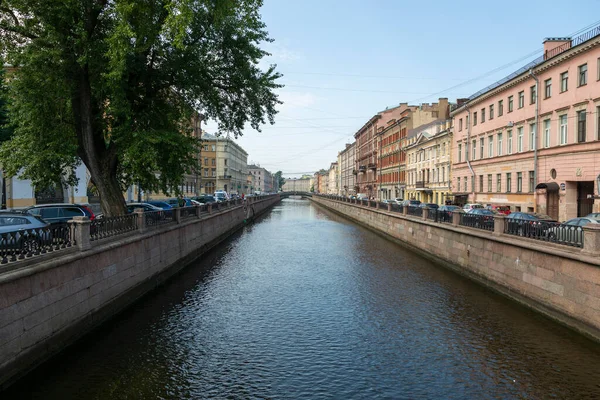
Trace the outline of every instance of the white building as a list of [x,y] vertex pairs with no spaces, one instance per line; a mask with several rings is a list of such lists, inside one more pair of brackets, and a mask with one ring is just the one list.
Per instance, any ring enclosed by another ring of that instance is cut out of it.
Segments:
[[223,190],[229,193],[241,193],[245,192],[245,187],[247,182],[248,172],[247,160],[248,156],[247,152],[233,140],[226,138],[217,138],[216,154],[217,162],[217,169],[216,190]]

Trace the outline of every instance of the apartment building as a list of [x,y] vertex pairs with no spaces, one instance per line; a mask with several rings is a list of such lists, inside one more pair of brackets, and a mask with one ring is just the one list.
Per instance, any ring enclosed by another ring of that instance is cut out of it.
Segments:
[[598,194],[600,155],[600,26],[575,38],[548,38],[543,42],[545,54],[507,77],[469,97],[466,102],[450,113],[454,119],[452,185],[457,202],[473,202],[508,205],[514,211],[535,211],[546,214],[561,221],[599,211],[598,201],[592,198]]
[[339,179],[339,195],[346,196],[354,195],[357,193],[355,185],[356,179],[355,152],[355,142],[345,145],[345,149],[338,153]]
[[332,194],[339,195],[339,179],[338,162],[332,162],[328,171],[328,180],[327,193]]
[[407,199],[414,199],[426,203],[435,203],[439,205],[445,204],[446,200],[453,199],[450,192],[451,186],[451,150],[452,142],[451,119],[441,121],[435,121],[409,131],[407,140],[406,153],[406,171],[408,176],[407,189]]
[[255,165],[251,165],[247,167],[249,172],[252,176],[252,181],[251,192],[259,191],[263,193],[269,193],[274,191],[274,177],[271,172],[262,167]]
[[216,189],[217,169],[217,137],[206,133],[204,133],[202,137],[202,141],[200,157],[200,164],[201,168],[199,180],[200,193],[213,194]]
[[245,193],[248,189],[246,184],[248,174],[247,159],[248,155],[246,151],[234,141],[228,138],[224,138],[216,137],[216,144],[217,171],[216,184],[216,190],[223,190],[229,193],[236,194],[240,194]]
[[313,180],[309,177],[303,177],[301,178],[290,178],[286,179],[285,183],[282,188],[283,191],[310,192],[311,190]]

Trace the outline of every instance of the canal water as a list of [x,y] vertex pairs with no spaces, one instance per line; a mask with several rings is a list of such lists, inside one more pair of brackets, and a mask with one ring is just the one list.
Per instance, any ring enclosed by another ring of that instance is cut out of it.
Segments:
[[495,294],[305,200],[283,200],[272,211],[114,319],[32,373],[0,395],[1,399],[373,399],[549,399],[600,398],[600,347],[562,327]]

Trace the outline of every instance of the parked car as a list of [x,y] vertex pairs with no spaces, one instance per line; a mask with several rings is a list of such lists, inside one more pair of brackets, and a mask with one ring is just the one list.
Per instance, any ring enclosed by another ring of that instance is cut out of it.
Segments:
[[543,214],[528,212],[513,212],[507,216],[506,225],[507,223],[507,229],[509,233],[527,237],[543,237],[547,236],[549,228],[553,226],[556,221],[547,215]]
[[431,209],[438,209],[439,207],[439,205],[435,203],[423,203],[419,204],[419,207],[423,208],[427,207]]
[[197,201],[202,204],[208,204],[217,202],[213,195],[208,194],[204,194],[196,197],[191,198],[196,201]]
[[589,218],[593,219],[600,220],[600,213],[596,212],[598,213],[591,213],[585,216],[584,218]]
[[151,212],[146,219],[146,223],[153,224],[151,223],[168,218],[172,218],[172,210],[164,210],[161,208],[151,204],[142,202],[143,203],[133,202],[127,204],[127,211],[129,214],[133,213],[135,209],[142,208],[146,214],[146,212]]
[[468,203],[463,206],[463,210],[466,212],[467,212],[472,209],[476,208],[478,209],[482,209],[485,207],[481,204],[473,203]]
[[504,215],[509,215],[511,212],[510,206],[504,205],[492,205],[487,208],[491,210],[492,210]]
[[422,203],[418,200],[404,200],[401,205],[402,206],[410,206],[417,207]]
[[494,224],[494,216],[498,214],[497,212],[484,208],[473,208],[466,212],[468,218],[468,216],[482,216],[480,217],[475,217],[471,222],[473,227],[491,229]]
[[36,205],[25,208],[24,211],[32,215],[41,217],[45,221],[51,224],[67,223],[67,222],[76,216],[87,216],[90,220],[94,220],[96,216],[88,206],[77,204],[47,204],[45,205]]
[[149,200],[144,203],[149,204],[158,207],[164,210],[172,210],[173,206],[167,202],[166,201],[154,200]]
[[37,252],[43,244],[52,242],[52,233],[49,228],[50,224],[42,219],[41,217],[21,212],[3,212],[0,215],[0,255],[4,256],[6,251],[11,252],[16,250],[26,252]]
[[447,222],[451,222],[452,214],[455,211],[460,209],[460,207],[453,205],[444,205],[439,207],[438,212],[438,217],[442,220]]
[[598,219],[587,216],[585,217],[574,218],[563,223],[549,228],[548,233],[548,238],[550,241],[582,247],[583,243],[583,231],[582,227],[591,224],[596,224],[600,223]]
[[229,200],[229,196],[225,193],[227,192],[220,191],[218,191],[214,193],[214,196],[215,200],[219,203],[225,202]]
[[193,206],[193,205],[190,198],[185,198],[181,199],[177,198],[171,198],[166,200],[166,202],[174,208],[180,206],[180,200],[183,200],[185,203],[184,207],[189,207]]
[[395,200],[396,204],[401,205],[404,200],[405,199],[399,198],[395,198]]

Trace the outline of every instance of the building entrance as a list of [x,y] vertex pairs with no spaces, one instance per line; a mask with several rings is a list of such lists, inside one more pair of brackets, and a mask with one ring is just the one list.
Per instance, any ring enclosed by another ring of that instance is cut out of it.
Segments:
[[577,217],[583,217],[591,213],[593,208],[593,198],[588,198],[588,195],[592,196],[594,188],[594,181],[587,181],[583,182],[577,182]]

